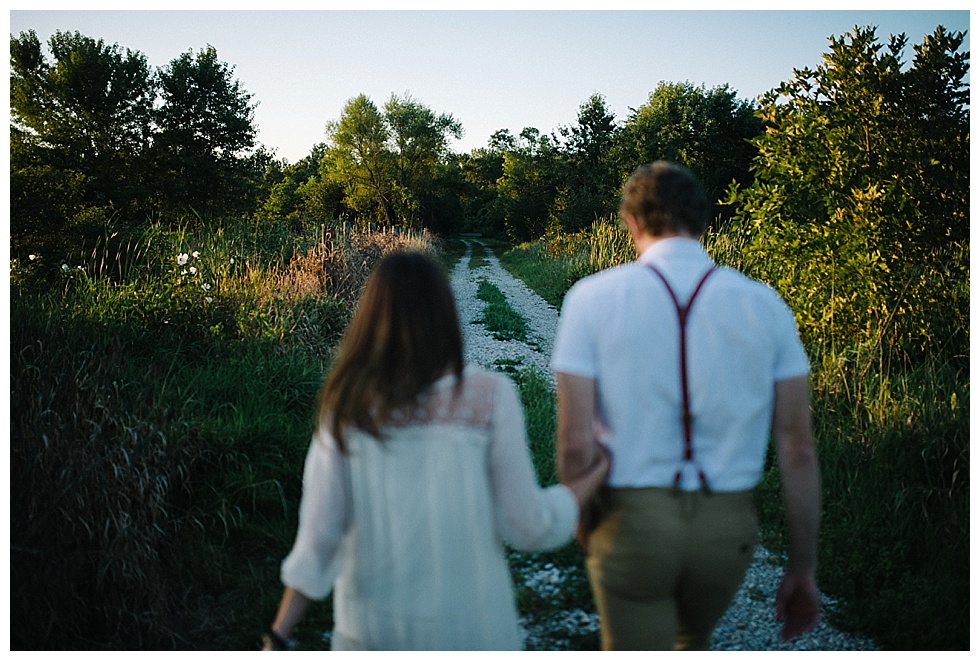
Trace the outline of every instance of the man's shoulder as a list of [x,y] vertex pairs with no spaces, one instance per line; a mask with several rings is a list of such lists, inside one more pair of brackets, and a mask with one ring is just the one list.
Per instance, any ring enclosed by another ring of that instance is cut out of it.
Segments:
[[716,273],[723,274],[723,279],[732,286],[740,287],[763,296],[772,297],[780,297],[772,286],[765,282],[752,277],[736,269],[721,265],[716,266]]
[[753,307],[767,315],[792,314],[790,307],[785,300],[773,286],[761,280],[752,277],[732,268],[721,266],[716,270],[723,276],[718,278],[719,282],[724,284],[715,292],[727,300],[734,301],[750,302]]
[[637,262],[631,262],[605,269],[581,278],[571,288],[580,292],[597,293],[616,288],[629,279],[634,272],[641,267]]

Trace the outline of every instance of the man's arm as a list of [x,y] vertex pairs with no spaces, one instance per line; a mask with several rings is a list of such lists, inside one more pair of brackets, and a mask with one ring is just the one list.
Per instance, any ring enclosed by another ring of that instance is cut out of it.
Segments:
[[811,423],[809,381],[807,375],[776,382],[775,387],[773,434],[782,481],[789,532],[789,559],[782,582],[777,592],[776,607],[776,619],[784,623],[781,633],[784,640],[794,638],[815,628],[820,617],[819,593],[816,585],[817,545],[821,506],[819,470]]
[[556,372],[557,419],[557,458],[559,478],[562,482],[580,475],[596,464],[602,451],[596,442],[594,424],[596,417],[596,387],[593,379],[560,372]]

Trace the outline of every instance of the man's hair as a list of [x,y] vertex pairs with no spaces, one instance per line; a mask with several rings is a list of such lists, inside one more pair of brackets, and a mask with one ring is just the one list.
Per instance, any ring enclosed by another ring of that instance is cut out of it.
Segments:
[[324,384],[319,401],[319,422],[327,423],[340,449],[345,450],[344,431],[351,427],[359,428],[377,437],[395,412],[414,403],[423,390],[449,371],[460,380],[463,370],[462,336],[453,294],[445,271],[434,259],[419,251],[395,251],[382,258],[369,277],[353,318],[342,339],[338,361]]
[[623,188],[620,210],[621,215],[630,214],[636,218],[641,230],[653,236],[658,236],[675,231],[686,231],[698,237],[705,231],[710,213],[706,196],[700,183],[691,171],[682,166],[662,160],[637,168]]

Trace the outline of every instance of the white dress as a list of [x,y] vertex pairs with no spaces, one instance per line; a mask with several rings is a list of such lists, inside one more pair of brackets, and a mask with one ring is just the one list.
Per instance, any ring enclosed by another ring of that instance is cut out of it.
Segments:
[[321,426],[311,444],[305,466],[297,536],[292,550],[281,566],[281,581],[312,599],[323,599],[334,589],[333,649],[442,650],[480,650],[523,649],[512,586],[503,543],[522,550],[546,550],[568,542],[577,523],[578,507],[572,492],[560,484],[542,489],[537,482],[526,441],[523,414],[515,387],[505,376],[468,366],[458,392],[454,377],[441,378],[420,398],[419,407],[385,429],[383,441],[353,428],[344,435],[349,454],[341,454],[329,432]]

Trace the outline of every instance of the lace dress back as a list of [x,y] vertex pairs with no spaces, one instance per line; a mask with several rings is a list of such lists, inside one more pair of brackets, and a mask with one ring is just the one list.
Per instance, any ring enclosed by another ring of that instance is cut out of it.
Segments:
[[[336,588],[336,598],[352,607],[348,613],[338,614],[335,648],[363,646],[365,640],[385,648],[389,642],[401,649],[495,649],[520,647],[508,568],[493,523],[493,506],[487,459],[494,401],[495,381],[489,374],[468,373],[458,386],[453,378],[439,380],[412,410],[400,412],[382,431],[381,440],[357,431],[348,434],[354,526],[346,542],[357,546],[358,552],[341,576]],[[486,618],[487,613],[501,613],[504,618]]]
[[504,544],[531,551],[555,548],[569,541],[578,519],[578,504],[570,491],[561,486],[539,487],[526,441],[524,422],[516,387],[503,375],[468,366],[460,383],[450,376],[439,380],[410,408],[398,413],[381,431],[381,439],[353,428],[345,434],[347,453],[341,453],[325,425],[320,427],[307,456],[297,539],[282,568],[283,583],[317,599],[334,592],[333,649],[418,650],[513,650],[523,648]]

